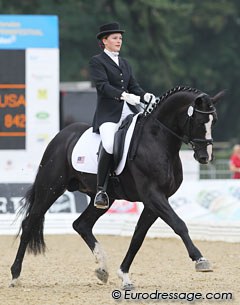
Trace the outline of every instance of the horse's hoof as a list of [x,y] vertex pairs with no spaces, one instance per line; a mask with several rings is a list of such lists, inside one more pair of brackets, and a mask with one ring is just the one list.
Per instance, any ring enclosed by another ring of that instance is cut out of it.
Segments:
[[107,283],[109,275],[107,271],[103,269],[99,268],[95,270],[95,273],[98,279],[102,281],[103,283]]
[[122,287],[123,290],[134,290],[135,288],[133,284],[131,283],[126,283],[128,284],[124,284]]
[[123,272],[120,268],[117,272],[118,276],[122,281],[122,289],[125,290],[133,290],[135,288],[133,284],[131,282],[129,278],[128,273],[123,273]]
[[211,266],[208,260],[202,257],[203,258],[198,259],[195,264],[195,270],[198,272],[211,272],[214,270],[211,267]]
[[12,288],[17,286],[19,281],[17,280],[19,279],[12,279],[11,283],[10,283],[9,287]]

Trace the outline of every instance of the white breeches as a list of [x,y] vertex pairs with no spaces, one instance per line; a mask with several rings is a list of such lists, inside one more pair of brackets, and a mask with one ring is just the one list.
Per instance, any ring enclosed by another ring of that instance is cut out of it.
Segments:
[[128,115],[133,113],[128,106],[126,102],[124,102],[124,104],[122,112],[121,117],[118,123],[108,122],[103,123],[99,128],[101,140],[102,140],[102,144],[107,153],[112,154],[113,154],[114,137],[116,132],[124,119],[128,116]]

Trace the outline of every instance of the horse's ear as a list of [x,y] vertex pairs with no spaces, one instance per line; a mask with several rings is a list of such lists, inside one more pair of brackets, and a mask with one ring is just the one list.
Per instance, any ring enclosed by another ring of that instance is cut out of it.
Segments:
[[221,100],[226,94],[226,90],[227,92],[226,88],[225,90],[223,90],[218,93],[213,97],[211,99],[213,103],[214,104]]

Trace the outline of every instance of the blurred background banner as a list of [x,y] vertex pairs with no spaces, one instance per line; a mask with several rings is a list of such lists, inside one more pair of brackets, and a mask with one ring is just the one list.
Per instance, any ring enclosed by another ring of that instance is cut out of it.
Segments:
[[[179,216],[184,220],[188,227],[190,234],[193,239],[235,242],[240,242],[240,189],[238,180],[212,180],[184,181],[180,188],[170,199],[170,204]],[[143,204],[139,202],[129,202],[125,200],[116,200],[109,210],[98,221],[94,227],[94,233],[99,234],[131,236],[133,233],[140,215],[143,208]],[[57,200],[46,214],[45,228],[44,232],[47,234],[76,234],[72,227],[72,223],[79,215],[89,201],[87,196],[77,192],[76,194],[65,192],[66,193]],[[21,190],[18,183],[4,196],[0,195],[0,234],[16,234],[20,225],[21,216],[14,222],[19,204]],[[147,236],[152,237],[177,237],[173,230],[161,220],[159,218],[149,230]],[[23,183],[20,187],[24,188]],[[0,192],[2,193],[1,185]]]
[[0,15],[0,48],[9,50],[36,48],[53,48],[58,49],[59,44],[58,25],[58,16],[31,15]]
[[0,178],[0,183],[23,183],[32,182],[44,150],[47,144],[59,130],[59,49],[58,16],[24,15],[0,15],[0,111],[0,147],[1,151],[0,166],[1,173]]

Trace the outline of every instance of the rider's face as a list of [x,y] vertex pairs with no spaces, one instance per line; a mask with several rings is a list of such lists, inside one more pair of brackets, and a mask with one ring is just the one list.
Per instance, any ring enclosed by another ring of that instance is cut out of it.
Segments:
[[103,43],[108,51],[115,52],[119,52],[121,48],[122,42],[122,34],[120,33],[114,33],[107,36],[108,37],[103,38]]

